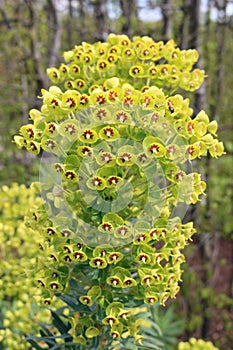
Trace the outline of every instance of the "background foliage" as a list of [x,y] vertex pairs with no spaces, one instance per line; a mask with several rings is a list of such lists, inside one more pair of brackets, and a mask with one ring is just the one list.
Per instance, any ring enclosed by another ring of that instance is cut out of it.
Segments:
[[197,109],[205,108],[212,119],[216,119],[220,125],[219,136],[224,141],[227,154],[216,163],[210,159],[201,165],[203,174],[208,182],[208,194],[195,209],[191,207],[187,214],[187,221],[194,219],[198,231],[193,244],[186,253],[188,270],[184,276],[182,292],[177,301],[179,315],[187,320],[183,340],[191,336],[209,338],[222,348],[230,350],[232,341],[232,298],[233,294],[232,239],[232,155],[233,151],[232,136],[232,113],[233,109],[232,90],[233,77],[230,70],[233,56],[232,44],[233,19],[230,1],[217,1],[157,0],[146,1],[103,0],[66,0],[62,1],[44,0],[37,1],[27,0],[9,0],[0,2],[0,48],[1,91],[0,100],[1,109],[0,114],[0,178],[1,184],[9,184],[13,181],[27,184],[37,178],[38,171],[34,155],[18,151],[11,140],[21,125],[28,123],[28,111],[40,102],[35,97],[41,94],[41,88],[49,87],[45,71],[46,67],[56,66],[61,60],[61,53],[84,41],[92,42],[106,39],[108,32],[123,33],[130,35],[151,35],[155,41],[173,38],[181,48],[197,48],[203,61],[199,63],[208,75],[206,82],[192,100],[193,107]]

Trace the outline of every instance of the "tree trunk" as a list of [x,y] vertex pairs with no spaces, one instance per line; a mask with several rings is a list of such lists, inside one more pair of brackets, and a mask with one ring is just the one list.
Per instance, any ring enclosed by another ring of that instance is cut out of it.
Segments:
[[173,36],[173,0],[164,0],[162,1],[161,10],[163,18],[163,24],[162,35],[164,40],[168,40],[172,38]]
[[70,48],[73,47],[73,16],[73,11],[72,0],[68,0],[68,15],[67,32],[67,41],[68,45]]
[[96,40],[105,41],[108,35],[108,19],[107,4],[107,0],[96,0],[93,2],[94,12],[95,22],[97,31],[96,32],[95,38]]
[[136,6],[136,0],[129,1],[125,0],[120,0],[120,5],[122,13],[123,23],[122,28],[122,32],[130,37],[132,37],[133,33],[132,20],[136,13],[137,13]]
[[[36,3],[32,0],[28,0],[28,5],[30,24],[30,30],[31,36],[30,34],[31,46],[31,53],[33,58],[34,68],[34,77],[36,84],[36,92],[38,96],[41,92],[41,89],[46,87],[48,84],[48,80],[43,68],[42,61],[42,59],[40,49],[40,44],[38,36],[37,27],[37,12]],[[40,104],[38,101],[38,105]]]
[[79,8],[78,14],[80,26],[79,24],[79,37],[83,39],[89,32],[90,31],[88,27],[86,25],[86,19],[88,12],[88,6],[90,6],[86,0],[78,0],[78,4],[79,4],[78,8]]
[[187,49],[188,47],[188,32],[189,14],[189,4],[190,0],[183,0],[181,8],[183,14],[182,17],[183,17],[181,21],[179,29],[180,37],[180,43],[178,40],[178,45],[183,49]]
[[222,102],[224,87],[224,57],[226,46],[226,40],[227,21],[226,10],[227,4],[227,0],[221,1],[216,1],[216,5],[218,12],[217,22],[215,30],[217,42],[218,42],[216,56],[218,59],[218,63],[216,73],[216,80],[218,83],[216,87],[216,95],[218,99],[214,105],[212,111],[211,110],[213,119],[219,121],[220,117],[219,114],[219,110]]
[[183,12],[183,19],[180,27],[181,41],[181,46],[183,49],[194,48],[198,49],[200,46],[198,40],[199,36],[200,14],[200,0],[183,0],[182,10]]
[[46,13],[47,13],[48,24],[48,28],[49,28],[51,33],[50,38],[51,46],[49,46],[48,55],[48,67],[52,67],[56,65],[58,60],[58,52],[60,48],[61,42],[61,36],[62,30],[57,10],[56,6],[53,1],[54,0],[47,0],[47,9]]

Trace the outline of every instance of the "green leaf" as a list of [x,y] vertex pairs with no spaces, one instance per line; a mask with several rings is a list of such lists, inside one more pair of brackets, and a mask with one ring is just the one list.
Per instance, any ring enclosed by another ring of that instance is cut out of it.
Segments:
[[124,221],[120,216],[114,213],[108,213],[104,215],[102,220],[104,221],[102,222],[106,222],[108,221],[112,223],[115,227],[123,225]]
[[42,350],[44,349],[40,347],[34,340],[26,338],[26,340],[34,347],[32,348],[38,350]]
[[[40,341],[44,342],[50,346],[49,349],[51,349],[53,348],[49,345],[54,345],[56,344],[55,337],[55,336],[50,337],[46,336],[48,337],[40,336],[32,336],[25,339],[29,342],[33,342],[34,344],[38,344],[34,341]],[[42,348],[37,348],[40,349]]]
[[61,319],[57,314],[57,313],[52,310],[51,309],[51,313],[53,318],[53,325],[59,330],[61,334],[65,334],[69,332],[70,326],[64,323]]
[[47,333],[48,336],[53,337],[54,336],[48,328],[43,324],[39,324],[39,325],[44,332],[45,336]]

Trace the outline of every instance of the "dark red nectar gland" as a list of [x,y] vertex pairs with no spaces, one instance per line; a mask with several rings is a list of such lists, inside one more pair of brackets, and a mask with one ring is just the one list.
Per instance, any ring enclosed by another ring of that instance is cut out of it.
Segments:
[[100,178],[96,177],[92,179],[91,183],[96,187],[101,186],[102,182],[102,180]]
[[122,123],[126,121],[128,117],[127,116],[125,112],[121,112],[117,113],[116,117],[118,121],[122,122]]
[[90,140],[88,139],[93,139],[94,135],[94,133],[90,130],[86,130],[82,135],[85,139]]
[[151,154],[153,154],[158,153],[160,148],[159,145],[154,144],[150,146],[149,150]]
[[104,231],[108,231],[112,230],[113,227],[112,226],[110,223],[104,223],[102,224],[102,228]]
[[112,158],[111,154],[107,153],[103,153],[101,156],[101,160],[107,162],[105,163],[109,163],[112,159]]
[[124,163],[131,160],[131,155],[130,154],[125,152],[125,153],[122,154],[122,156],[120,156],[120,161],[121,159],[122,163]]
[[51,134],[55,132],[56,131],[56,127],[52,122],[50,125],[49,123],[48,129]]
[[88,147],[83,147],[82,152],[83,155],[86,156],[90,156],[92,153],[90,148]]
[[117,177],[113,176],[112,177],[108,179],[108,183],[111,185],[116,185],[119,181],[119,179]]
[[120,227],[117,231],[117,233],[121,235],[121,236],[125,236],[127,234],[128,230],[128,228],[123,226],[124,227]]
[[68,124],[65,128],[66,131],[71,135],[75,133],[76,129],[74,125],[72,124]]
[[70,97],[66,100],[66,106],[71,107],[69,108],[74,108],[76,106],[76,102],[75,102],[74,98]]
[[28,128],[27,130],[26,128],[26,132],[29,137],[29,138],[33,138],[34,136],[34,130],[33,132],[32,128]]
[[96,112],[96,117],[101,120],[105,118],[107,114],[107,113],[105,109],[99,109],[97,113]]
[[113,136],[114,134],[114,133],[113,129],[109,127],[109,128],[104,129],[103,131],[104,135],[105,135],[109,138]]

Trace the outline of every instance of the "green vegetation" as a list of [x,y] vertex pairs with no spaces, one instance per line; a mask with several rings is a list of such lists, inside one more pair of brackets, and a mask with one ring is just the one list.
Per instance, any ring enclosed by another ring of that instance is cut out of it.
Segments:
[[39,327],[36,322],[46,322],[50,319],[48,310],[40,308],[35,302],[34,297],[39,292],[33,282],[33,269],[36,263],[36,258],[39,254],[38,245],[41,239],[39,233],[30,229],[25,227],[23,220],[25,213],[30,206],[39,205],[41,202],[41,198],[37,197],[33,188],[28,188],[25,186],[14,183],[10,187],[2,186],[0,193],[0,212],[1,222],[0,226],[1,246],[0,252],[1,256],[1,320],[3,328],[0,332],[0,336],[1,346],[7,349],[28,349],[28,345],[23,336],[30,331],[35,334],[39,333]]

